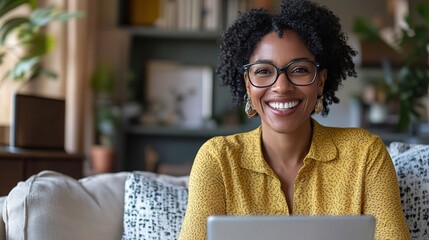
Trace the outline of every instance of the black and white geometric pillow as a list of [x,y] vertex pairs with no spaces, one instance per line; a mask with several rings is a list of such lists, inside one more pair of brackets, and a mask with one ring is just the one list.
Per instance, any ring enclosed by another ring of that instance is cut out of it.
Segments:
[[412,239],[429,239],[429,155],[429,145],[415,144],[411,144],[394,142],[390,144],[388,149],[396,170],[400,191],[402,207],[411,233]]
[[178,238],[186,209],[188,197],[188,189],[184,186],[174,185],[168,182],[162,181],[155,177],[148,176],[137,172],[133,172],[128,175],[125,185],[124,212],[124,217],[123,222],[124,230],[122,240],[137,240],[141,239],[154,240],[176,240]]

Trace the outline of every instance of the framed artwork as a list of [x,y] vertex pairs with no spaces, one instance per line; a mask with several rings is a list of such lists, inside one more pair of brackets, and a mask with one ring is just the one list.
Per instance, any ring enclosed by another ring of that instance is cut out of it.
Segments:
[[146,68],[147,78],[145,95],[149,104],[149,113],[154,121],[158,124],[172,125],[189,128],[200,128],[204,126],[204,122],[212,117],[213,79],[213,69],[209,66],[187,65],[170,61],[152,60],[147,63]]

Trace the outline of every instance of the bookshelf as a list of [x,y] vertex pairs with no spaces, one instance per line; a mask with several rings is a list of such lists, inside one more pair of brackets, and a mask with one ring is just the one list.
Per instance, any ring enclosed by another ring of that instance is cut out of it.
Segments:
[[[132,5],[135,0],[119,0],[119,26],[131,34],[130,52],[130,68],[135,76],[133,91],[136,101],[143,106],[144,111],[149,105],[146,92],[148,82],[146,68],[147,63],[154,60],[167,60],[189,65],[201,65],[209,67],[213,70],[212,119],[221,119],[231,112],[231,99],[229,89],[221,86],[214,72],[217,61],[219,39],[228,22],[234,17],[229,9],[234,5],[234,9],[238,10],[244,7],[247,0],[166,0],[169,2],[177,2],[190,4],[201,3],[217,4],[218,8],[217,12],[218,16],[209,24],[204,23],[205,19],[201,18],[199,24],[191,23],[188,27],[181,26],[161,25],[155,21],[151,24],[133,24],[132,12],[139,12],[134,9],[131,13],[128,9],[133,9]],[[226,135],[251,129],[256,124],[248,123],[231,127],[219,126],[208,128],[186,129],[181,127],[148,125],[143,124],[139,121],[126,119],[120,150],[121,170],[145,170],[145,160],[148,149],[154,149],[159,157],[161,162],[174,164],[187,163],[192,161],[200,146],[208,139],[217,135]],[[152,0],[139,0],[143,2],[149,1],[153,4]],[[159,0],[161,4],[164,0]]]
[[169,127],[148,127],[140,125],[128,126],[126,135],[128,145],[127,148],[127,156],[132,158],[125,163],[125,169],[128,170],[145,169],[145,154],[148,149],[155,149],[162,163],[173,165],[178,164],[191,164],[198,150],[205,140],[215,136],[222,136],[250,130],[250,126],[243,126],[235,128],[224,128],[222,127],[214,129],[188,129]]

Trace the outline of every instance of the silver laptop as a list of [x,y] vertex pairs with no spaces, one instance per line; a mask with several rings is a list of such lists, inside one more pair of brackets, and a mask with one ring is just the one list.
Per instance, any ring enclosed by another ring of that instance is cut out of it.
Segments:
[[374,240],[375,218],[369,215],[351,216],[345,216],[211,216],[208,218],[207,227],[208,240]]

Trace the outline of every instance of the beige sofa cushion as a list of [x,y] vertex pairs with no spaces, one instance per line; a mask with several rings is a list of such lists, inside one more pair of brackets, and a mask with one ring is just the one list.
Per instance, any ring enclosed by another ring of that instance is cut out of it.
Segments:
[[86,178],[79,181],[52,171],[44,171],[20,183],[10,192],[6,199],[3,210],[3,214],[6,230],[6,238],[12,240],[54,240],[58,239],[67,240],[98,240],[116,240],[121,238],[122,231],[124,184],[128,173],[104,174]]

